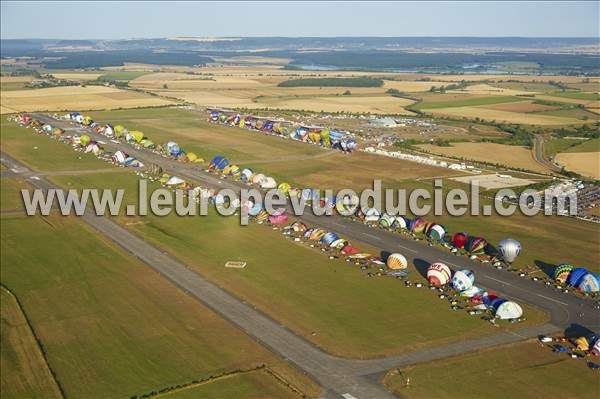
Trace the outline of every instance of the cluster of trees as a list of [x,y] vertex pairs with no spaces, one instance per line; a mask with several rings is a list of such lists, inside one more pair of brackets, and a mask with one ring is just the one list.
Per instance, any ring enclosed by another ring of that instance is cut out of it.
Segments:
[[431,92],[435,92],[444,93],[448,90],[458,90],[466,88],[468,86],[468,82],[464,80],[460,81],[462,82],[450,84],[446,86],[440,86],[439,88],[435,86],[432,86],[429,91]]

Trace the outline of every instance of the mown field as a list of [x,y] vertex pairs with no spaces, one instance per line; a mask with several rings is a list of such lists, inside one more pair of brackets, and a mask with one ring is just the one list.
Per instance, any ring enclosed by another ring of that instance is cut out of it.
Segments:
[[[172,386],[202,380],[210,376],[266,364],[312,395],[316,393],[314,385],[213,312],[189,297],[157,274],[95,234],[75,218],[55,216],[45,217],[2,216],[2,261],[1,282],[16,294],[44,347],[49,364],[68,397],[129,397]],[[252,389],[264,396],[280,388],[274,379],[257,379]],[[25,392],[17,392],[13,397],[23,397]]]
[[600,179],[600,152],[593,152],[589,151],[585,152],[570,152],[559,153],[556,157],[556,160],[562,165],[564,165],[567,170],[572,171],[584,176],[596,179]]
[[[494,398],[539,398],[543,397],[562,398],[579,398],[595,396],[600,388],[600,379],[598,373],[588,368],[584,359],[572,360],[565,354],[555,354],[547,347],[541,347],[536,343],[530,342],[463,355],[417,366],[402,368],[399,372],[395,370],[389,373],[382,381],[393,392],[409,399],[424,398],[432,399],[453,398],[473,398],[477,397]],[[407,377],[411,382],[406,386]]]
[[173,104],[173,101],[158,97],[111,87],[99,86],[67,86],[37,89],[1,91],[0,95],[1,105],[0,114],[28,111],[26,112],[41,111],[64,111],[98,109],[109,109],[157,106]]
[[2,287],[0,291],[0,308],[1,312],[0,335],[0,364],[2,371],[0,379],[0,387],[3,398],[62,398],[61,392],[49,369],[39,345],[36,340],[16,299],[9,291]]

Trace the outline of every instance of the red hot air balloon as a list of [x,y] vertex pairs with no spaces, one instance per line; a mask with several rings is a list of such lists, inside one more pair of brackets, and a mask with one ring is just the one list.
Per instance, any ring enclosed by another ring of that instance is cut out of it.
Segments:
[[464,248],[464,247],[467,242],[468,238],[468,234],[464,232],[459,232],[454,234],[452,239],[455,247],[458,248]]

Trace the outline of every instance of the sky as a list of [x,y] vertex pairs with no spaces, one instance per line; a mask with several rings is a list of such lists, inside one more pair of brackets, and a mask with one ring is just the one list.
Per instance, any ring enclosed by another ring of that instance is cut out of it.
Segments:
[[98,2],[1,1],[1,35],[2,39],[21,38],[102,39],[151,38],[182,36],[208,37],[217,36],[482,36],[488,37],[509,36],[534,37],[599,37],[599,1],[547,2],[543,1],[517,2],[468,1],[464,2],[443,1],[415,2],[406,1],[394,2],[341,2],[280,2],[274,1],[252,2],[204,2],[118,1]]

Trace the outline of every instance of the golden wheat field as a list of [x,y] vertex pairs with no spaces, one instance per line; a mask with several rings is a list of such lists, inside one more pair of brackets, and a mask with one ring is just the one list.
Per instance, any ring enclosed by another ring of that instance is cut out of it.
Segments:
[[448,116],[471,119],[478,118],[490,121],[499,121],[511,123],[532,125],[549,126],[556,126],[574,124],[582,124],[581,120],[575,118],[547,115],[543,115],[532,113],[511,112],[488,108],[483,106],[468,106],[466,107],[452,107],[446,108],[428,109],[427,112],[436,115]]
[[555,157],[559,163],[565,166],[566,169],[580,174],[586,176],[591,177],[596,179],[600,179],[600,152],[590,152],[568,153],[560,153]]
[[0,95],[1,101],[0,113],[43,111],[92,110],[141,107],[156,106],[173,104],[174,102],[166,99],[126,90],[102,86],[69,86],[27,90],[1,91]]
[[549,172],[546,168],[535,161],[531,150],[525,147],[485,142],[465,142],[461,143],[454,143],[449,147],[443,147],[430,144],[419,145],[419,147],[429,152],[442,155],[462,158],[471,160],[491,163],[495,163],[511,167],[525,169],[538,172]]
[[459,90],[452,90],[448,92],[453,93],[466,93],[480,95],[509,96],[526,95],[536,94],[534,92],[504,88],[497,87],[487,84],[473,84],[475,85],[470,85],[463,89]]

